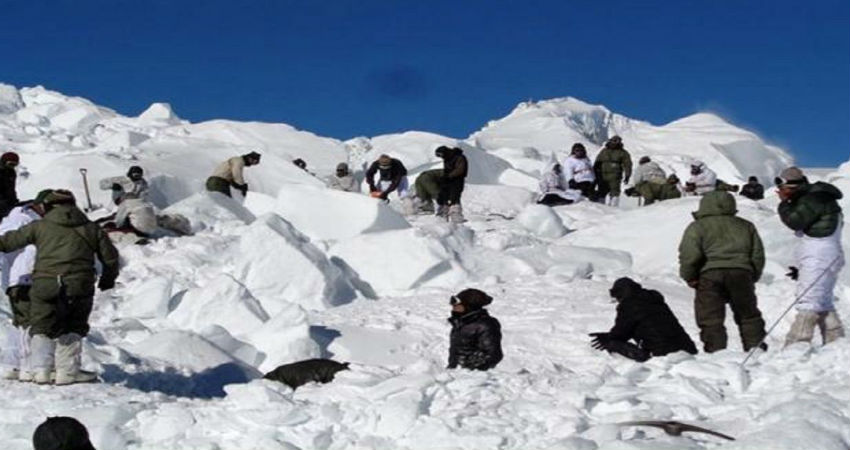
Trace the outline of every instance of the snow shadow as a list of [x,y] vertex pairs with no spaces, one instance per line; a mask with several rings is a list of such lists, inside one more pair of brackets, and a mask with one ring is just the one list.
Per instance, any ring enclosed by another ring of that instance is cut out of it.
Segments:
[[320,358],[333,358],[334,354],[328,350],[331,343],[336,339],[342,336],[340,331],[322,326],[315,325],[309,327],[309,333],[311,338],[319,345],[321,353]]
[[135,373],[128,372],[118,365],[110,364],[103,365],[102,380],[106,383],[114,384],[146,392],[159,392],[171,396],[203,399],[220,398],[225,396],[224,386],[231,384],[249,383],[252,378],[243,367],[235,363],[226,363],[200,372],[187,375],[172,368],[167,368],[163,371],[147,371]]

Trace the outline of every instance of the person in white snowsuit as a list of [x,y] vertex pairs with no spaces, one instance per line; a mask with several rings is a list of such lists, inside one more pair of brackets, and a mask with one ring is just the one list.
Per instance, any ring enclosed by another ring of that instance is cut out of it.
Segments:
[[547,171],[543,175],[539,184],[540,192],[536,203],[552,206],[571,204],[581,200],[582,196],[580,190],[569,189],[568,185],[563,176],[560,163],[553,162],[547,167]]
[[147,201],[149,193],[149,186],[147,182],[144,178],[144,173],[142,168],[138,166],[131,166],[126,176],[113,177],[102,179],[98,186],[103,190],[112,190],[112,201],[117,205],[124,198],[132,198],[141,199]]
[[716,173],[707,167],[703,161],[694,161],[691,165],[691,177],[686,183],[686,191],[698,195],[703,195],[709,192],[716,190],[717,182],[717,177]]
[[823,182],[809,183],[801,170],[794,166],[784,170],[776,180],[781,201],[778,207],[779,217],[785,225],[794,231],[798,241],[795,253],[796,265],[791,267],[788,276],[797,281],[797,295],[799,299],[796,308],[798,313],[786,338],[786,345],[798,342],[812,342],[815,327],[819,327],[824,345],[844,336],[844,328],[834,307],[834,291],[839,273],[845,264],[845,258],[841,243],[843,223],[843,212],[837,201],[844,195],[835,186]]
[[570,156],[566,158],[562,167],[563,177],[567,182],[569,188],[581,191],[582,195],[592,201],[594,197],[594,188],[596,180],[592,163],[588,157],[584,146],[580,143],[575,143],[572,147]]
[[638,186],[641,182],[652,182],[658,184],[665,184],[667,181],[667,176],[665,172],[656,162],[652,161],[649,156],[644,156],[640,158],[638,167],[634,170],[633,180],[634,186]]
[[337,165],[335,173],[327,178],[327,185],[330,189],[348,192],[360,192],[359,184],[351,172],[347,163],[342,162]]
[[[3,253],[0,259],[0,270],[2,270],[2,288],[9,300],[13,317],[12,327],[7,328],[5,342],[0,350],[0,366],[3,370],[3,378],[9,380],[32,381],[33,375],[30,364],[29,303],[29,290],[32,284],[32,274],[35,260],[36,250],[35,245],[29,245],[22,249],[8,253]],[[20,228],[41,218],[32,208],[29,203],[12,209],[0,224],[0,235]]]

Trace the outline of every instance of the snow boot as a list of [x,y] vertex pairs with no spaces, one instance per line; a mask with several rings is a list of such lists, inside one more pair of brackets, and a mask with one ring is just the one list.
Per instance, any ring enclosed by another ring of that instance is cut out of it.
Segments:
[[458,224],[465,222],[465,219],[462,212],[462,206],[459,204],[453,204],[448,209],[448,219],[451,223]]
[[18,368],[8,368],[4,370],[2,375],[2,379],[11,381],[18,380],[20,376]]
[[620,197],[618,196],[611,196],[610,199],[610,206],[615,207],[619,207],[619,203]]
[[821,319],[818,324],[820,328],[824,344],[830,343],[845,335],[843,325],[838,316],[836,311],[830,311],[822,314]]
[[54,356],[56,348],[56,344],[54,340],[42,334],[32,336],[31,342],[31,357],[30,362],[33,374],[33,381],[38,384],[47,384],[51,383],[51,379],[50,374],[54,366]]
[[438,205],[436,212],[436,216],[439,217],[446,219],[448,218],[449,210],[449,206],[447,205]]
[[785,347],[786,346],[799,342],[811,342],[814,335],[814,330],[818,323],[819,319],[819,313],[812,311],[807,311],[799,310],[786,337]]
[[82,348],[81,335],[74,333],[62,334],[57,340],[56,347],[56,374],[55,385],[62,385],[93,382],[97,380],[97,376],[95,373],[84,371],[80,369]]

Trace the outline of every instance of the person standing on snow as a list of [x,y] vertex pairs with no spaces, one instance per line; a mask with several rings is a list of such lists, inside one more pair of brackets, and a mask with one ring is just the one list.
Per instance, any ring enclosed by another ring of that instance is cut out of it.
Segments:
[[715,172],[708,168],[704,162],[700,161],[694,161],[691,165],[691,177],[686,183],[686,191],[698,195],[703,195],[709,192],[715,191],[717,187],[717,176]]
[[[395,191],[399,197],[403,199],[407,197],[409,187],[407,176],[407,170],[400,160],[391,157],[383,153],[379,158],[370,165],[366,172],[366,181],[369,187],[371,196],[375,198],[379,198],[383,200],[388,200],[389,194]],[[379,176],[377,182],[374,178],[377,173]]]
[[[0,259],[0,270],[2,270],[2,288],[6,294],[11,307],[13,327],[8,329],[5,344],[0,350],[2,354],[0,361],[4,371],[3,378],[9,380],[32,381],[33,376],[29,363],[30,338],[29,333],[30,317],[30,304],[29,293],[32,283],[32,274],[36,251],[35,246],[29,245],[22,249],[8,253],[4,253]],[[15,207],[0,224],[0,235],[16,230],[41,218],[35,210],[31,203]]]
[[440,182],[440,191],[437,200],[438,208],[437,215],[443,217],[447,217],[450,222],[455,223],[461,223],[465,221],[462,211],[461,197],[465,184],[465,179],[468,173],[468,162],[461,149],[444,146],[440,146],[435,151],[435,155],[443,160],[443,173]]
[[451,316],[448,320],[452,326],[450,337],[450,348],[447,368],[452,369],[459,367],[474,370],[487,370],[496,366],[503,358],[501,346],[501,327],[499,321],[490,315],[484,307],[492,302],[493,298],[478,289],[466,289],[450,298],[452,309]]
[[[595,349],[616,353],[642,363],[653,356],[660,356],[679,351],[683,351],[693,354],[697,353],[696,347],[658,291],[645,289],[629,277],[617,279],[608,293],[618,301],[615,324],[608,332],[590,333],[593,338],[592,344]],[[634,340],[635,344],[628,341]]]
[[541,193],[537,200],[537,204],[549,206],[558,206],[571,204],[581,199],[581,192],[573,189],[568,189],[567,183],[564,180],[560,164],[555,161],[551,166],[543,175],[539,185]]
[[19,202],[16,190],[16,185],[17,175],[16,168],[19,164],[20,160],[18,154],[14,152],[5,152],[0,157],[0,219],[6,216]]
[[726,302],[730,305],[740,332],[744,350],[748,351],[759,344],[765,335],[765,324],[758,306],[755,291],[755,283],[761,276],[765,263],[764,249],[756,227],[750,222],[736,216],[736,200],[729,192],[716,191],[705,194],[701,200],[698,211],[693,214],[695,220],[686,229],[679,246],[680,277],[696,290],[695,305],[696,319],[705,351],[709,353],[724,349],[727,345],[727,334],[724,326]]
[[623,146],[622,139],[618,136],[613,136],[606,143],[604,147],[597,156],[594,165],[594,170],[598,187],[597,195],[600,201],[604,201],[610,206],[618,207],[622,184],[628,184],[632,171],[632,161],[629,153]]
[[146,201],[148,200],[149,188],[148,182],[144,179],[144,170],[139,166],[133,166],[129,168],[126,176],[113,177],[102,179],[99,183],[99,187],[103,190],[112,190],[112,201],[118,206],[121,200],[130,198],[139,199]]
[[759,183],[758,178],[754,176],[750,176],[747,183],[741,188],[740,195],[750,199],[758,201],[764,199],[764,189],[763,185]]
[[30,291],[31,359],[35,383],[46,384],[51,382],[50,372],[55,360],[55,383],[59,385],[95,381],[96,374],[80,370],[82,345],[81,339],[89,332],[88,318],[91,312],[95,286],[95,257],[104,266],[97,287],[102,291],[112,289],[119,272],[119,253],[103,230],[76,207],[73,194],[64,190],[43,190],[34,201],[34,210],[41,215],[42,219],[0,236],[0,252],[12,252],[34,244],[36,248],[32,287]]
[[359,192],[359,186],[355,178],[351,172],[347,163],[341,162],[336,167],[335,174],[330,176],[327,181],[327,185],[330,189],[348,192]]
[[563,176],[567,181],[567,188],[575,190],[579,190],[584,197],[592,201],[595,200],[594,186],[596,181],[593,166],[588,157],[584,145],[580,143],[574,143],[571,149],[571,153],[562,166]]
[[781,220],[799,238],[795,254],[797,262],[789,274],[797,283],[798,302],[796,306],[798,313],[786,338],[786,345],[798,342],[812,342],[815,325],[819,328],[825,345],[845,335],[844,330],[834,306],[834,290],[838,275],[845,262],[841,239],[843,224],[843,212],[837,201],[843,196],[840,190],[831,184],[822,182],[810,183],[799,168],[791,167],[782,171],[775,181],[778,188],[777,194],[781,201],[777,209]]
[[243,173],[244,167],[248,167],[256,165],[260,163],[261,155],[255,151],[250,153],[235,157],[230,158],[219,165],[214,171],[213,175],[208,178],[206,182],[206,190],[212,192],[219,192],[231,198],[230,186],[232,186],[241,192],[244,197],[247,194],[248,186],[244,179]]

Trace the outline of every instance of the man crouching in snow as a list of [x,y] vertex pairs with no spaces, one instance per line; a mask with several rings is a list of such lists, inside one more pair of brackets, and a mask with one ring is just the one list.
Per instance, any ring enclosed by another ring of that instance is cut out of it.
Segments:
[[[625,277],[616,280],[609,293],[618,303],[615,324],[608,333],[592,333],[592,346],[596,349],[616,353],[639,362],[644,362],[652,356],[660,356],[679,351],[685,351],[691,354],[698,353],[695,345],[664,301],[664,297],[658,291],[645,289],[639,284],[629,278]],[[637,344],[628,342],[633,339]]]
[[33,204],[42,219],[0,236],[0,252],[8,253],[33,244],[36,248],[32,287],[30,291],[31,359],[35,383],[46,384],[51,383],[50,368],[55,361],[55,383],[59,385],[94,381],[97,375],[80,370],[82,346],[81,340],[89,331],[88,319],[91,312],[95,286],[95,255],[103,265],[103,271],[97,286],[101,291],[113,288],[119,271],[119,257],[118,252],[103,230],[76,207],[73,193],[62,190],[45,190],[38,194]]
[[841,241],[843,222],[842,210],[836,201],[842,198],[842,192],[831,184],[820,182],[810,184],[801,170],[795,167],[784,169],[776,181],[778,189],[777,193],[781,201],[778,207],[779,216],[783,223],[794,231],[799,239],[796,250],[797,267],[791,267],[790,277],[797,281],[798,313],[786,339],[786,346],[795,342],[811,342],[816,324],[820,330],[825,344],[844,336],[844,330],[833,303],[833,292],[839,273],[845,262]]
[[450,298],[452,309],[451,318],[448,319],[452,326],[450,337],[450,345],[448,363],[450,369],[460,367],[472,370],[487,370],[496,366],[503,357],[501,346],[501,327],[499,321],[490,315],[484,307],[492,302],[493,298],[478,289],[466,289]]

